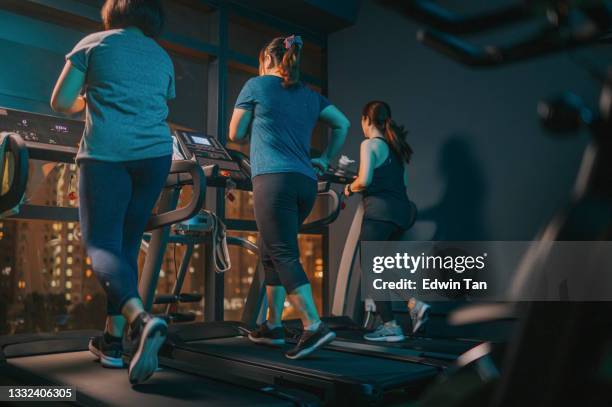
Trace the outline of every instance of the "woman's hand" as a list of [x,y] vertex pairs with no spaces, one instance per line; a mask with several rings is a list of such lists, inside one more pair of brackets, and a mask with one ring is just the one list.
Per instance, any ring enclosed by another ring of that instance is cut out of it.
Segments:
[[344,195],[347,197],[351,197],[349,196],[353,195],[353,191],[351,189],[351,184],[347,184],[344,189]]
[[311,159],[311,163],[317,170],[317,174],[320,175],[324,174],[328,169],[329,167],[329,159],[325,157],[321,156],[323,157],[315,158]]

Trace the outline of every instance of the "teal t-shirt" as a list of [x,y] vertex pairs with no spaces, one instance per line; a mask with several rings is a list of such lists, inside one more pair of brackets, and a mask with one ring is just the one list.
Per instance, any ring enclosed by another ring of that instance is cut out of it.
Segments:
[[312,133],[322,110],[330,105],[329,101],[323,96],[301,83],[288,88],[283,87],[281,77],[265,75],[252,78],[246,82],[238,97],[235,106],[241,109],[253,111],[250,151],[252,177],[262,174],[294,172],[301,173],[316,180],[316,174],[310,161],[310,152]]
[[94,33],[82,39],[66,57],[74,67],[86,73],[85,89],[87,101],[86,122],[77,160],[87,158],[115,162],[136,160],[159,157],[172,154],[172,140],[166,120],[168,115],[167,100],[175,98],[174,69],[170,57],[155,41],[134,28],[127,28]]

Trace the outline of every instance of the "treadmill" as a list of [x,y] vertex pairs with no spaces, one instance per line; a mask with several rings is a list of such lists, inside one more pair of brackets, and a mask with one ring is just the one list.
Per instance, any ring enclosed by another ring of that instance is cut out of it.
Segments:
[[[449,326],[448,317],[458,305],[456,302],[437,302],[431,304],[429,321],[425,329],[410,336],[404,341],[395,343],[369,342],[362,338],[375,317],[373,312],[367,312],[360,297],[361,271],[359,257],[359,238],[364,210],[361,202],[353,218],[342,253],[332,300],[332,316],[324,319],[337,334],[337,340],[330,346],[348,351],[359,351],[386,354],[406,354],[424,358],[444,369],[452,365],[460,356],[485,343],[501,343],[507,340],[512,331],[514,321],[513,317],[501,318],[485,324],[474,324],[463,326]],[[401,312],[395,312],[399,324],[405,327],[410,325],[407,307]],[[417,217],[415,206],[415,222]]]
[[[15,386],[45,385],[50,386],[73,386],[77,405],[92,406],[132,406],[136,405],[159,406],[200,406],[204,403],[211,405],[252,405],[279,406],[316,404],[315,399],[306,394],[284,391],[278,387],[268,386],[263,389],[246,384],[236,385],[163,366],[148,382],[131,387],[125,369],[106,369],[101,367],[87,349],[89,337],[101,334],[101,331],[65,331],[56,333],[20,334],[0,337],[0,384]],[[0,195],[1,219],[29,219],[78,221],[78,210],[73,207],[51,207],[30,205],[24,198],[28,177],[29,159],[73,163],[83,129],[82,122],[8,109],[0,108],[0,169],[8,157],[10,165],[10,176],[2,179],[8,180],[8,189]],[[191,217],[200,210],[205,198],[206,184],[205,171],[193,161],[174,161],[165,190],[174,190],[184,185],[192,185],[194,194],[187,206],[151,216],[147,229],[158,229]]]
[[[388,393],[396,391],[418,391],[441,372],[441,368],[422,358],[408,355],[390,355],[386,357],[338,350],[328,347],[303,360],[289,360],[284,355],[284,349],[253,344],[245,336],[265,314],[265,289],[263,285],[263,272],[259,266],[246,302],[242,321],[222,321],[222,310],[216,309],[218,302],[213,291],[215,279],[224,277],[210,268],[206,270],[205,315],[209,321],[170,325],[167,342],[160,352],[160,364],[187,372],[200,374],[237,384],[251,383],[257,386],[277,386],[314,395],[324,404],[376,404],[381,402]],[[225,181],[240,189],[250,189],[250,172],[248,158],[236,152],[225,149],[214,137],[199,133],[181,131],[175,133],[185,156],[203,166],[218,165],[217,175],[208,179],[208,185],[223,186]],[[159,229],[151,235],[140,290],[145,306],[150,307],[155,303],[167,303],[167,295],[155,297],[160,261],[168,243],[180,241],[180,236],[170,230]],[[330,213],[322,219],[304,225],[302,231],[324,226],[336,219],[342,206],[338,193],[330,188],[331,183],[346,183],[353,179],[332,169],[319,181],[319,195],[327,195],[332,201]],[[176,303],[187,297],[176,286],[172,295]],[[250,250],[256,250],[251,244],[240,243],[240,239],[232,238],[232,242]],[[209,260],[206,264],[214,264],[214,260]],[[175,201],[168,198],[170,205]],[[206,258],[211,255],[207,249]]]

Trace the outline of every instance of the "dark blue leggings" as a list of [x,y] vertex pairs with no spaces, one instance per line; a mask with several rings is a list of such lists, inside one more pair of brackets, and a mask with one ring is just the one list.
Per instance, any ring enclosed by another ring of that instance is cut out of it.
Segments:
[[107,315],[119,315],[122,307],[129,299],[138,298],[138,267],[137,262],[142,236],[146,225],[167,178],[171,163],[171,156],[123,162],[109,162],[87,159],[79,161],[79,214],[83,241],[92,260],[93,271],[107,294]]
[[298,173],[277,173],[258,175],[253,180],[253,192],[255,216],[259,234],[260,256],[265,272],[265,284],[273,286],[282,285],[288,293],[309,282],[301,264],[297,237],[299,228],[311,211],[317,194],[317,182],[313,179]]

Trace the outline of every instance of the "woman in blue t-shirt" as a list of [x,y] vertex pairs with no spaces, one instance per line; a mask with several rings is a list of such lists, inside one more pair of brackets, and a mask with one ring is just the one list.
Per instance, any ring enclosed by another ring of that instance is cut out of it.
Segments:
[[[237,100],[230,125],[229,139],[237,141],[251,135],[251,158],[255,217],[260,237],[259,241],[269,307],[268,320],[248,336],[254,343],[283,344],[282,312],[286,296],[299,315],[304,327],[303,333],[297,345],[286,353],[287,358],[296,359],[304,357],[335,338],[335,334],[320,320],[313,298],[310,284],[300,262],[297,237],[299,228],[312,209],[317,193],[317,171],[326,171],[331,160],[336,156],[343,144],[350,124],[346,117],[324,97],[299,81],[299,69],[302,41],[300,37],[294,35],[274,39],[259,52],[259,76],[251,79],[245,84]],[[310,159],[311,136],[315,126],[320,120],[332,127],[332,138],[326,151],[318,158]]]
[[152,375],[158,364],[157,353],[165,338],[167,327],[165,321],[145,313],[137,288],[138,270],[137,259],[143,232],[155,203],[165,183],[171,163],[172,141],[166,120],[168,113],[167,100],[174,97],[174,72],[172,62],[167,54],[154,40],[161,32],[163,24],[163,10],[159,0],[107,0],[102,9],[102,19],[106,30],[84,37],[66,57],[67,61],[53,92],[51,105],[54,110],[70,114],[78,113],[86,109],[86,125],[77,158],[79,169],[79,213],[82,236],[96,276],[106,293],[108,302],[106,327],[103,335],[90,340],[89,349],[105,367],[122,367],[122,338],[127,319],[129,326],[129,340],[134,350],[128,372],[131,383],[140,383]]

